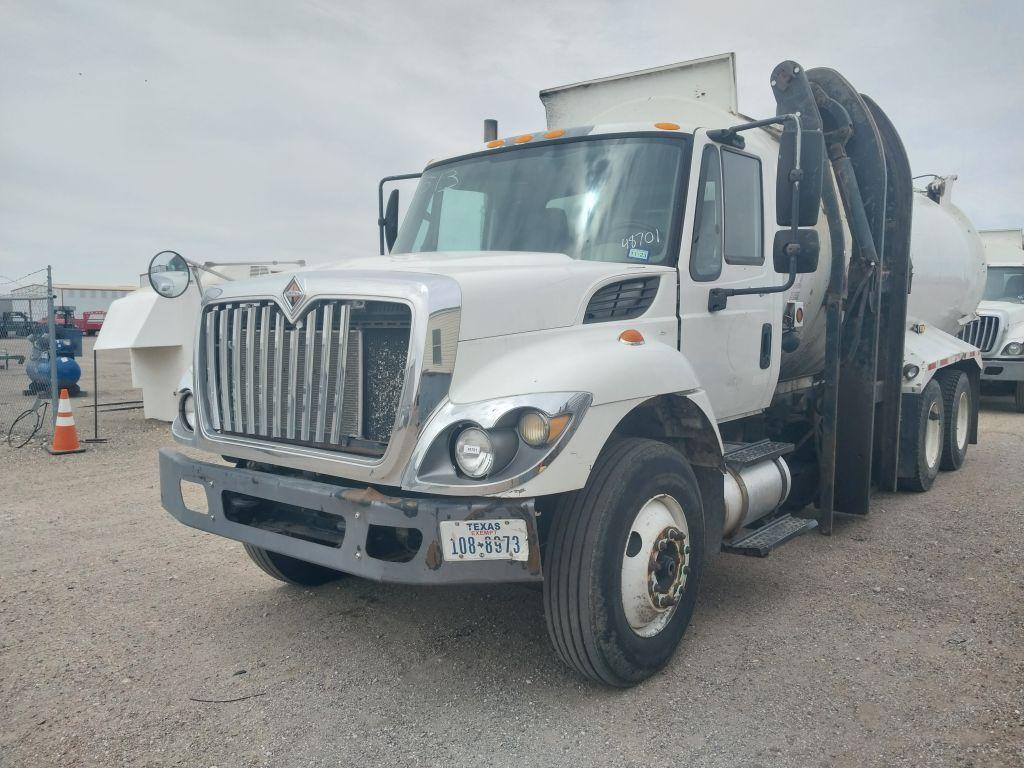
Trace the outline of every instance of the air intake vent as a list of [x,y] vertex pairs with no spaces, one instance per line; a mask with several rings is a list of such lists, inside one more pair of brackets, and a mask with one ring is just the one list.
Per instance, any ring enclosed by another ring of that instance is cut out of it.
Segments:
[[627,320],[641,316],[649,309],[657,293],[660,277],[647,277],[645,278],[625,280],[605,286],[596,292],[591,298],[584,317],[584,324],[617,320]]

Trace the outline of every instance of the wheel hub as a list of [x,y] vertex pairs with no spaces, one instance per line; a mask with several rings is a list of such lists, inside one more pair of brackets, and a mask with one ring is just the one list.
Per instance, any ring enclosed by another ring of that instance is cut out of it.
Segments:
[[682,592],[683,578],[687,571],[686,557],[685,533],[672,525],[663,530],[656,540],[650,556],[648,569],[649,585],[649,594],[652,604],[657,608],[667,608],[677,603]]
[[670,622],[681,599],[689,570],[690,547],[685,515],[677,500],[668,495],[661,495],[651,499],[642,506],[632,524],[624,549],[621,576],[622,605],[628,621],[634,632],[643,637],[651,637],[659,633]]

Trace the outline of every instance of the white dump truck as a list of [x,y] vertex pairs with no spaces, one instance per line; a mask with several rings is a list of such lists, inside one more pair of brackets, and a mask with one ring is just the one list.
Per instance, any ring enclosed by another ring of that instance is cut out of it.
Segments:
[[[550,638],[558,656],[585,676],[618,687],[641,681],[669,661],[691,618],[702,576],[715,552],[762,556],[807,530],[831,533],[834,513],[867,514],[872,488],[927,490],[941,468],[956,471],[977,434],[979,349],[954,335],[973,317],[986,274],[980,239],[938,184],[916,195],[902,144],[885,114],[834,71],[783,62],[770,75],[778,115],[754,121],[738,113],[732,54],[543,91],[547,128],[501,138],[488,120],[483,144],[427,165],[400,224],[397,191],[379,193],[381,254],[330,265],[214,285],[203,291],[192,381],[183,387],[173,433],[180,443],[229,460],[209,463],[166,448],[160,454],[162,503],[181,523],[242,542],[256,565],[282,581],[311,586],[346,575],[413,584],[541,582]],[[150,266],[182,292],[203,271],[179,254],[163,254]]]
[[1024,413],[1024,230],[981,231],[989,271],[983,299],[978,309],[979,317],[961,330],[960,337],[981,349],[984,366],[982,377],[983,387],[995,394],[1012,393],[1016,410]]

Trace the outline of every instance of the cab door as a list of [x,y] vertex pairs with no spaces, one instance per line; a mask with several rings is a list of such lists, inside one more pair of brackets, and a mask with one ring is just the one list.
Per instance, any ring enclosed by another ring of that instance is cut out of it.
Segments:
[[720,422],[760,411],[770,403],[778,373],[781,314],[778,295],[729,296],[726,308],[712,313],[707,307],[711,288],[740,288],[772,285],[779,281],[766,254],[765,202],[774,203],[765,180],[775,169],[764,169],[760,156],[707,141],[703,131],[696,134],[679,265],[680,287],[681,351],[694,367]]

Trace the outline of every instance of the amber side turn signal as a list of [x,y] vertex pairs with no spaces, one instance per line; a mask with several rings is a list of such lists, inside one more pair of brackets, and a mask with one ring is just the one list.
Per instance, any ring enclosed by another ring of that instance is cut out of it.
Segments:
[[629,345],[638,346],[644,344],[644,337],[640,332],[634,329],[629,329],[622,332],[618,337],[620,342]]

